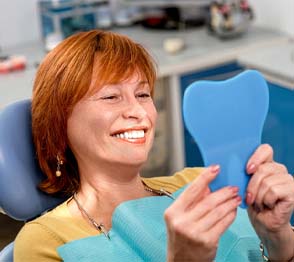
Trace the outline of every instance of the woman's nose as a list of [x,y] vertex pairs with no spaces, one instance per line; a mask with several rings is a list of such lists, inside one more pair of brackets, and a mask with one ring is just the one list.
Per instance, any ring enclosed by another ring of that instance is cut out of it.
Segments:
[[147,114],[146,110],[145,109],[139,102],[136,98],[134,99],[130,99],[132,100],[128,101],[123,112],[123,116],[126,118],[133,118],[140,119],[144,118]]

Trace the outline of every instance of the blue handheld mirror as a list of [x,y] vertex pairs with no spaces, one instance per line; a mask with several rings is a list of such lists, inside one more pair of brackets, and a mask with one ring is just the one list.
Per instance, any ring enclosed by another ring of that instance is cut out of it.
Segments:
[[202,155],[205,166],[216,164],[220,164],[221,168],[220,174],[217,177],[210,185],[210,189],[214,191],[228,185],[239,187],[239,193],[243,200],[240,207],[246,208],[245,198],[247,185],[250,177],[246,172],[246,165],[249,158],[261,142],[262,131],[269,105],[269,100],[268,87],[266,81],[260,73],[254,70],[247,70],[232,78],[224,81],[199,81],[193,83],[186,89],[183,100],[183,114],[185,123],[188,130],[197,144]]

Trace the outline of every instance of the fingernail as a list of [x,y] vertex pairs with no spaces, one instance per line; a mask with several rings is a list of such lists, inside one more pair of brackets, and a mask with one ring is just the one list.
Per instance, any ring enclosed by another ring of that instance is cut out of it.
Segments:
[[256,167],[256,165],[255,164],[251,164],[247,166],[247,172],[250,174],[254,172]]
[[220,169],[220,165],[211,165],[210,167],[210,171],[213,173],[218,173]]
[[230,189],[233,193],[237,193],[239,190],[240,189],[236,186],[231,186]]
[[237,196],[235,199],[237,204],[239,205],[242,201],[242,200],[241,196]]
[[252,193],[248,192],[246,194],[246,202],[249,206],[250,205],[253,203],[253,197]]

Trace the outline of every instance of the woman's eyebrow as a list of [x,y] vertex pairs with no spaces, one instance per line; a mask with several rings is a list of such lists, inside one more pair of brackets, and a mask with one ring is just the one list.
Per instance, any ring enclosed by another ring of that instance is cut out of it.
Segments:
[[149,84],[147,80],[143,80],[139,82],[138,85],[142,85]]

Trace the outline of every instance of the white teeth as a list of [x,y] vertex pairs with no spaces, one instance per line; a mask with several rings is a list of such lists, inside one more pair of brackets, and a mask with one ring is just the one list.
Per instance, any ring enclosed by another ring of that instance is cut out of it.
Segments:
[[145,134],[144,130],[135,130],[131,131],[118,134],[115,135],[115,137],[123,139],[131,139],[144,138]]
[[130,137],[128,132],[124,132],[124,138],[129,139],[127,138],[132,138]]

